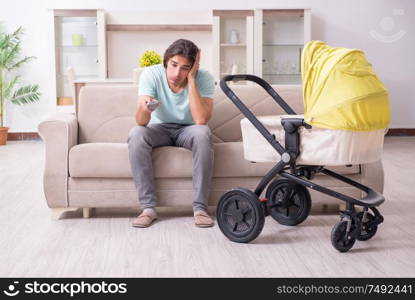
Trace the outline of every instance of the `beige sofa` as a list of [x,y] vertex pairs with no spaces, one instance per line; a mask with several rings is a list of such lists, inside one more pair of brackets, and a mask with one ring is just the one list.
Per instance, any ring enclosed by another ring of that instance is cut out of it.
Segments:
[[[53,209],[53,215],[56,219],[65,211],[83,208],[84,217],[88,217],[91,208],[106,207],[139,207],[138,197],[133,181],[128,157],[127,138],[129,131],[135,124],[135,114],[137,99],[137,86],[86,86],[81,89],[78,106],[78,114],[56,114],[39,124],[39,133],[45,143],[46,154],[44,176],[44,191],[48,206]],[[264,174],[273,167],[273,163],[255,163],[244,160],[241,138],[240,120],[244,117],[217,85],[214,98],[214,112],[209,124],[213,134],[215,163],[209,205],[216,205],[222,194],[229,189],[242,186],[253,190]],[[192,159],[191,152],[183,148],[173,147],[161,147],[153,150],[153,155],[158,201],[158,206],[190,206],[192,197]],[[256,115],[283,114],[281,110],[267,93],[258,85],[234,85],[233,90]],[[369,164],[330,168],[381,192],[383,189],[383,170],[381,162]],[[297,113],[303,113],[301,86],[273,86],[276,90]],[[322,185],[358,198],[361,191],[325,175],[318,174],[314,180]],[[339,203],[341,201],[311,190],[313,204]]]

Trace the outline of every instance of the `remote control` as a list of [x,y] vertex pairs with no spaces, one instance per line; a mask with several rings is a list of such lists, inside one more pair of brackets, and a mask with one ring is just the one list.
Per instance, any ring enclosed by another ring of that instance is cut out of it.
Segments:
[[150,111],[154,111],[158,106],[159,105],[159,101],[153,98],[148,102],[147,101],[147,106]]

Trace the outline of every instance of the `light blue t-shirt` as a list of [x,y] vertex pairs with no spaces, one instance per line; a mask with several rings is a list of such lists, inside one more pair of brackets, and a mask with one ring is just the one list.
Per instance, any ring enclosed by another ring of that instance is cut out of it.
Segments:
[[[140,76],[138,94],[140,96],[146,95],[154,98],[161,102],[161,104],[156,110],[152,112],[150,123],[165,123],[188,124],[194,124],[190,109],[188,86],[186,86],[180,93],[174,93],[168,85],[166,71],[162,63],[148,67],[146,67]],[[213,98],[215,88],[215,84],[213,76],[208,71],[203,69],[199,69],[196,76],[196,83],[201,97]]]

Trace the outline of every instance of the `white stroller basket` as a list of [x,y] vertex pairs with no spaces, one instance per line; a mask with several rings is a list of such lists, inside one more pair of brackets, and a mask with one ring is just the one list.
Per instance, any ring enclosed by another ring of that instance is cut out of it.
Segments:
[[[300,153],[296,160],[297,164],[310,165],[334,166],[371,163],[381,159],[383,147],[385,130],[381,129],[372,131],[355,131],[337,130],[313,127],[311,130],[304,127],[300,127],[298,131],[300,136]],[[273,148],[259,131],[254,126],[247,118],[241,119],[241,127],[245,159],[254,162],[278,162],[281,158],[278,152]],[[281,123],[281,119],[294,118],[304,119],[304,115],[279,115],[277,116],[261,116],[257,118],[280,143],[285,148],[285,132]]]

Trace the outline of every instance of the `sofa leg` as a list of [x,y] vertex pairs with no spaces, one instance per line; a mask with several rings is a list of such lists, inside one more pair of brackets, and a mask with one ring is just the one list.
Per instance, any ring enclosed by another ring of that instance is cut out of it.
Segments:
[[90,218],[94,211],[94,208],[83,208],[83,218]]
[[66,213],[64,212],[76,211],[80,208],[75,208],[71,207],[69,208],[52,208],[52,219],[54,220],[58,220]]

